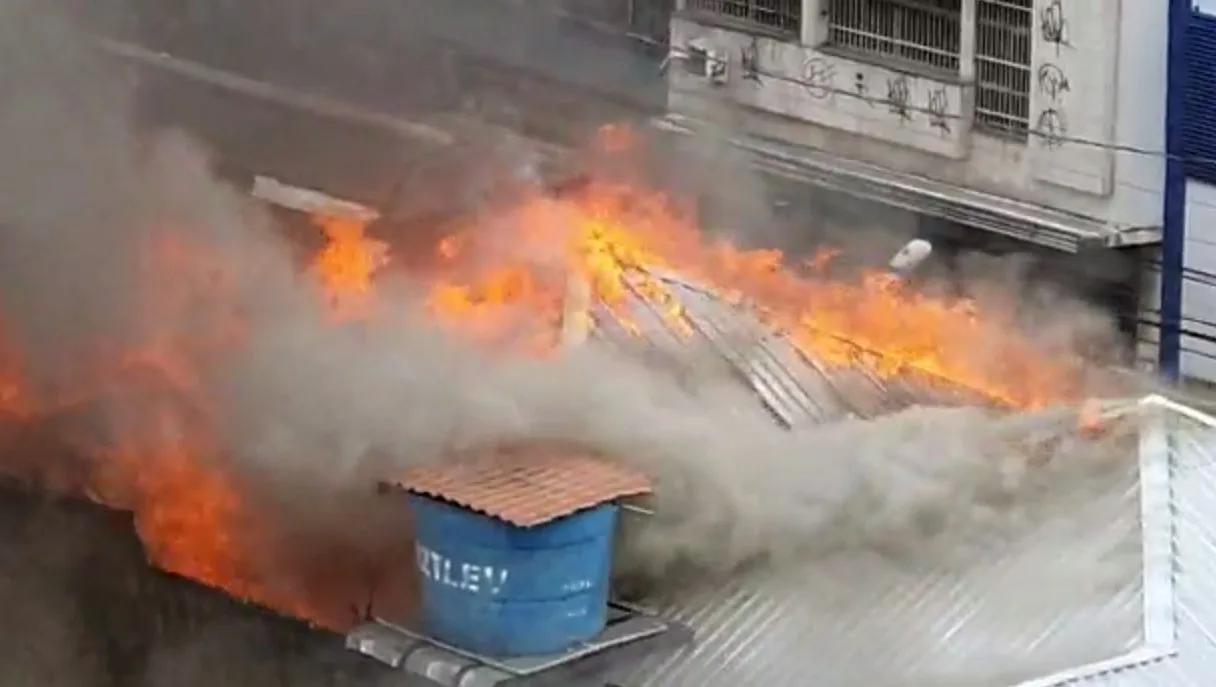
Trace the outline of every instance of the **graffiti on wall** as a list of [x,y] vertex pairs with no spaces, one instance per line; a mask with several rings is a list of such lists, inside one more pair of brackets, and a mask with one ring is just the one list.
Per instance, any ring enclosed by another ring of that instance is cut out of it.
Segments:
[[1037,112],[1034,116],[1032,134],[1038,137],[1042,148],[1056,149],[1068,142],[1069,118],[1066,108],[1073,88],[1067,70],[1070,60],[1067,55],[1062,57],[1062,48],[1073,48],[1070,20],[1067,13],[1069,0],[1046,0],[1039,10],[1038,46],[1054,51],[1055,55],[1039,65],[1033,76],[1033,86],[1037,92]]
[[869,107],[873,108],[875,99],[871,96],[867,79],[865,74],[859,71],[854,74],[853,92],[857,98]]
[[901,123],[912,121],[911,92],[910,78],[906,75],[900,74],[887,79],[886,86],[886,100],[889,112],[895,115]]
[[[955,110],[960,104],[954,88],[938,81],[910,74],[863,66],[849,60],[809,50],[800,54],[799,74],[791,80],[819,107],[830,109],[863,105],[881,118],[888,116],[901,126],[912,124],[934,131],[944,138],[954,134],[959,115]],[[781,62],[780,56],[770,56],[776,65]]]
[[1062,0],[1051,0],[1041,9],[1039,17],[1040,36],[1043,42],[1053,46],[1058,57],[1062,47],[1071,47],[1069,32],[1069,25]]
[[926,111],[930,127],[936,129],[944,136],[951,132],[949,112],[949,97],[945,87],[939,86],[930,89],[927,96]]
[[1065,107],[1066,96],[1072,89],[1067,75],[1059,65],[1049,62],[1040,66],[1037,72],[1036,79],[1037,88],[1043,99],[1043,105],[1035,122],[1035,130],[1041,138],[1043,146],[1049,148],[1058,148],[1065,142],[1068,128]]
[[832,98],[836,91],[835,83],[836,75],[836,66],[832,61],[822,56],[812,55],[805,60],[802,70],[802,83],[808,94],[815,100],[826,100]]
[[928,126],[944,135],[951,134],[953,115],[950,110],[951,106],[949,89],[936,81],[921,79],[902,73],[892,74],[885,79],[885,90],[872,90],[869,76],[863,71],[854,71],[850,89],[846,79],[843,88],[837,86],[838,68],[832,59],[812,53],[804,63],[801,83],[811,97],[816,100],[829,101],[837,94],[857,99],[869,107],[882,106],[902,124],[916,121],[919,114]]

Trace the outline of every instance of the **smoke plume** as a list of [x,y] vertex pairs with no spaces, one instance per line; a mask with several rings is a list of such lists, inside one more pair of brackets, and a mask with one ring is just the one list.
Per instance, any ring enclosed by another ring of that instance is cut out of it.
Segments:
[[[874,421],[851,420],[820,429],[782,432],[738,389],[707,385],[697,392],[616,351],[593,344],[551,360],[503,362],[434,328],[420,312],[417,296],[407,278],[385,287],[390,319],[365,328],[334,327],[318,287],[298,267],[291,247],[268,216],[240,194],[214,179],[204,150],[182,134],[136,131],[127,81],[64,24],[30,3],[6,2],[0,21],[0,93],[7,104],[0,117],[0,307],[5,335],[14,341],[38,390],[72,389],[114,351],[156,340],[184,349],[201,370],[192,387],[216,433],[215,468],[231,473],[257,510],[264,579],[318,596],[319,605],[343,610],[367,579],[365,570],[332,571],[336,559],[407,566],[398,510],[372,499],[372,484],[406,467],[497,441],[542,439],[573,442],[651,473],[658,484],[652,520],[632,523],[622,549],[621,572],[661,589],[682,570],[724,578],[751,564],[803,562],[859,548],[912,558],[962,556],[978,527],[992,534],[991,547],[1055,504],[1069,502],[1096,476],[1128,468],[1130,454],[1077,436],[1074,408],[1011,417],[975,409],[917,408]],[[117,382],[102,410],[113,431],[145,422],[165,399],[141,378]],[[147,283],[146,246],[166,237],[193,249],[214,268],[181,270]],[[208,344],[234,320],[242,322],[241,345],[218,353]],[[149,318],[150,299],[176,298],[174,306]],[[66,426],[75,440],[97,441],[76,425]]]

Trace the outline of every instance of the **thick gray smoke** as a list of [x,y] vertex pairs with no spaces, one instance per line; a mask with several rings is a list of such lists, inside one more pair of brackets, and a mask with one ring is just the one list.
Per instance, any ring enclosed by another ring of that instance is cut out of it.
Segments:
[[[492,359],[428,326],[407,281],[386,289],[393,319],[360,329],[333,327],[314,283],[300,273],[288,246],[265,214],[212,178],[204,152],[183,136],[136,132],[125,86],[67,27],[22,3],[8,2],[0,19],[0,150],[0,305],[6,335],[13,338],[42,388],[69,387],[99,353],[155,334],[190,345],[212,335],[235,313],[247,325],[247,343],[204,367],[202,382],[222,440],[222,464],[256,495],[272,539],[264,548],[267,578],[311,591],[310,562],[332,567],[334,549],[357,553],[373,564],[404,542],[396,506],[376,507],[370,485],[406,466],[496,441],[523,439],[571,441],[644,469],[657,479],[656,517],[633,528],[624,545],[622,571],[654,583],[684,569],[724,576],[765,560],[804,561],[852,549],[939,556],[964,546],[977,526],[1012,533],[1027,512],[1068,501],[1094,476],[1128,467],[1129,453],[1076,437],[1077,412],[1065,408],[1014,418],[971,409],[912,409],[878,421],[849,421],[822,429],[782,432],[737,389],[706,385],[699,393],[607,348],[588,346],[556,360],[515,362]],[[183,308],[147,323],[143,249],[158,231],[199,246],[221,266],[214,284],[164,282],[158,286],[199,296],[198,307]],[[139,401],[115,400],[105,410],[112,422],[140,422],[148,408]]]

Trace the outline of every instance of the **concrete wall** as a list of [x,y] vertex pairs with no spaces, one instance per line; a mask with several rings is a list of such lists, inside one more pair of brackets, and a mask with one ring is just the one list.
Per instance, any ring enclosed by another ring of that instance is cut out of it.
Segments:
[[[1117,226],[1143,226],[1160,224],[1162,163],[1157,157],[1055,138],[1051,134],[1145,150],[1162,150],[1165,77],[1166,12],[1156,3],[1133,0],[1036,0],[1029,122],[1039,131],[1027,144],[997,139],[972,130],[971,113],[974,97],[969,60],[962,60],[961,77],[952,81],[888,69],[876,58],[862,61],[814,44],[822,32],[819,0],[804,0],[804,22],[800,40],[780,40],[680,14],[673,20],[671,41],[676,54],[697,42],[711,45],[732,61],[726,84],[715,85],[685,69],[669,69],[669,110],[694,117],[710,117],[723,100],[741,105],[735,124],[744,129],[872,163],[1107,221]],[[1046,42],[1039,27],[1043,12],[1059,11],[1067,26],[1063,45]],[[762,75],[745,79],[739,64],[743,51],[754,51]],[[892,93],[906,93],[909,108],[900,108],[889,100]]]

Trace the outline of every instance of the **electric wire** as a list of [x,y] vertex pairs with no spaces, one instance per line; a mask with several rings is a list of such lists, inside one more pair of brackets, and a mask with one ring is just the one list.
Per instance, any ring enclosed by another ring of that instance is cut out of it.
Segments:
[[[670,44],[666,41],[574,15],[555,6],[547,6],[542,10],[608,34],[614,34],[652,47],[666,50],[666,56],[658,68],[662,71],[668,69],[675,60],[694,59],[731,68],[731,61],[693,52]],[[1216,165],[1216,157],[1172,154],[1158,149],[1042,131],[1029,128],[1024,132],[1028,137],[1041,138],[1052,144],[1069,144],[1167,160],[1176,160],[1188,164]],[[749,76],[775,80],[833,96],[839,96],[860,101],[870,105],[892,105],[892,100],[818,82],[814,82],[759,68],[749,69]],[[1184,315],[1178,318],[1161,319],[1159,312],[1140,310],[1156,316],[1155,319],[1136,317],[1136,324],[1159,329],[1168,326],[1182,327],[1181,336],[1216,345],[1216,335],[1203,333],[1185,327],[1188,323],[1216,329],[1216,323],[1197,317]],[[945,112],[909,103],[899,103],[905,111],[950,120],[970,119],[969,114]],[[1183,282],[1216,287],[1216,274],[1192,268],[1184,268]],[[1182,352],[1216,359],[1216,352],[1207,352],[1183,347]],[[685,120],[695,125],[708,123],[688,116]],[[1150,267],[1160,267],[1160,261],[1148,263]]]
[[[691,58],[725,66],[728,70],[733,63],[728,58],[715,58],[702,54],[696,54],[682,47],[674,46],[663,40],[576,15],[556,7],[546,5],[543,9],[537,7],[536,11],[551,14],[606,34],[614,35],[652,47],[666,49],[666,57],[659,65],[660,70],[667,70],[673,61]],[[1052,144],[1070,144],[1122,153],[1200,164],[1216,165],[1216,157],[1208,157],[1171,154],[1164,150],[1070,135],[1056,132],[1043,132],[1029,126],[1024,132],[1028,137],[1041,139]],[[891,99],[858,92],[855,90],[812,81],[760,68],[748,69],[749,75],[786,83],[830,95],[857,100],[870,105],[893,105]],[[970,120],[970,114],[947,112],[902,102],[898,106],[906,111],[951,121]]]
[[[543,11],[605,33],[614,35],[643,44],[651,48],[660,48],[666,51],[666,56],[656,67],[661,71],[669,68],[673,60],[695,59],[713,61],[708,55],[696,55],[690,51],[668,45],[665,41],[634,32],[625,31],[548,6]],[[1183,155],[1175,156],[1155,149],[1070,136],[1044,133],[1032,130],[1026,132],[1028,136],[1050,138],[1055,143],[1068,143],[1125,153],[1167,159],[1175,159],[1191,163],[1216,164],[1216,158]],[[757,76],[776,80],[798,86],[878,105],[891,105],[890,99],[872,96],[852,90],[834,87],[760,69],[751,72]],[[1181,336],[1216,344],[1216,336],[1193,330],[1185,326],[1189,324],[1216,328],[1216,323],[1192,316],[1183,316],[1176,321],[1160,319],[1159,314],[1141,309],[1141,313],[1157,315],[1153,318],[1136,317],[1135,321],[1138,325],[1156,328],[1171,325],[1182,327]],[[1216,274],[1188,268],[1184,273],[1184,281],[1216,287]],[[968,118],[965,114],[936,111],[910,104],[900,106],[911,112],[957,120]],[[129,49],[111,40],[103,46],[111,53]],[[1216,359],[1216,354],[1183,347],[1183,352]],[[156,59],[163,62],[174,60],[169,55],[156,55]],[[691,124],[705,123],[692,118],[685,118]],[[729,67],[731,61],[722,59],[716,61]],[[590,84],[577,84],[585,88]],[[1134,290],[1129,287],[1124,291]]]

